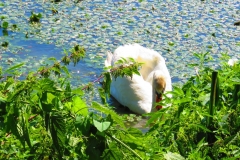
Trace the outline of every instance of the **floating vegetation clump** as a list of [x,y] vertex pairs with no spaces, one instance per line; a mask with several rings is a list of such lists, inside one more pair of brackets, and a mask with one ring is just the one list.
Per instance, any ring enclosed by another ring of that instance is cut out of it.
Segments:
[[31,12],[30,20],[29,18],[30,23],[40,23],[40,20],[42,17],[41,13],[36,14],[36,13]]

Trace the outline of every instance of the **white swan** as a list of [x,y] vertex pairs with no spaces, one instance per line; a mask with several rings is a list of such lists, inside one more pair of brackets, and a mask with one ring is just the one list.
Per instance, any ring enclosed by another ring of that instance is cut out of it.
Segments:
[[[139,114],[149,113],[158,110],[155,106],[155,103],[160,101],[162,97],[161,94],[167,91],[172,91],[171,77],[165,64],[164,58],[157,52],[153,50],[145,48],[137,44],[127,45],[121,46],[116,49],[113,54],[109,52],[105,61],[105,65],[106,67],[110,66],[114,66],[114,63],[123,57],[123,58],[132,57],[135,61],[140,63],[144,63],[141,68],[139,72],[140,72],[141,76],[134,74],[132,78],[128,77],[119,77],[112,80],[110,92],[111,94],[118,102],[127,107],[132,111]],[[171,94],[167,94],[168,97],[171,97]],[[157,106],[158,107],[162,106]]]

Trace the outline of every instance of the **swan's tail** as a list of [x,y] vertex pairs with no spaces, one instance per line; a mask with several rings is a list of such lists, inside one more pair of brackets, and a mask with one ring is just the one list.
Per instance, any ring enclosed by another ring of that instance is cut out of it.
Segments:
[[105,67],[107,67],[111,66],[111,63],[113,55],[112,53],[108,51],[107,53],[107,57],[105,61]]

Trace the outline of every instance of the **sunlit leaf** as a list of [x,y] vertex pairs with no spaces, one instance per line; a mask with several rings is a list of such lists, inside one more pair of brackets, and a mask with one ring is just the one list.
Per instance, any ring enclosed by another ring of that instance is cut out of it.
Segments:
[[88,114],[88,108],[85,102],[78,96],[74,96],[72,99],[73,101],[72,105],[72,109],[71,110],[76,113],[81,114],[85,116],[89,115]]
[[164,158],[167,160],[184,160],[186,159],[179,154],[170,152],[166,152],[168,153],[164,154]]
[[106,130],[110,127],[111,123],[111,122],[106,121],[104,122],[100,122],[96,120],[93,119],[93,123],[94,125],[98,130],[98,131],[102,132]]

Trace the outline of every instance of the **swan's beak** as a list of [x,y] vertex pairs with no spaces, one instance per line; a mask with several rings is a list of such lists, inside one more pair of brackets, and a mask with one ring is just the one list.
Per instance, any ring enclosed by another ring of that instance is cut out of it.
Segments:
[[[156,102],[160,102],[162,99],[162,93],[158,93],[156,90],[155,94],[156,92]],[[158,110],[160,110],[162,107],[163,106],[157,105],[156,108]]]

